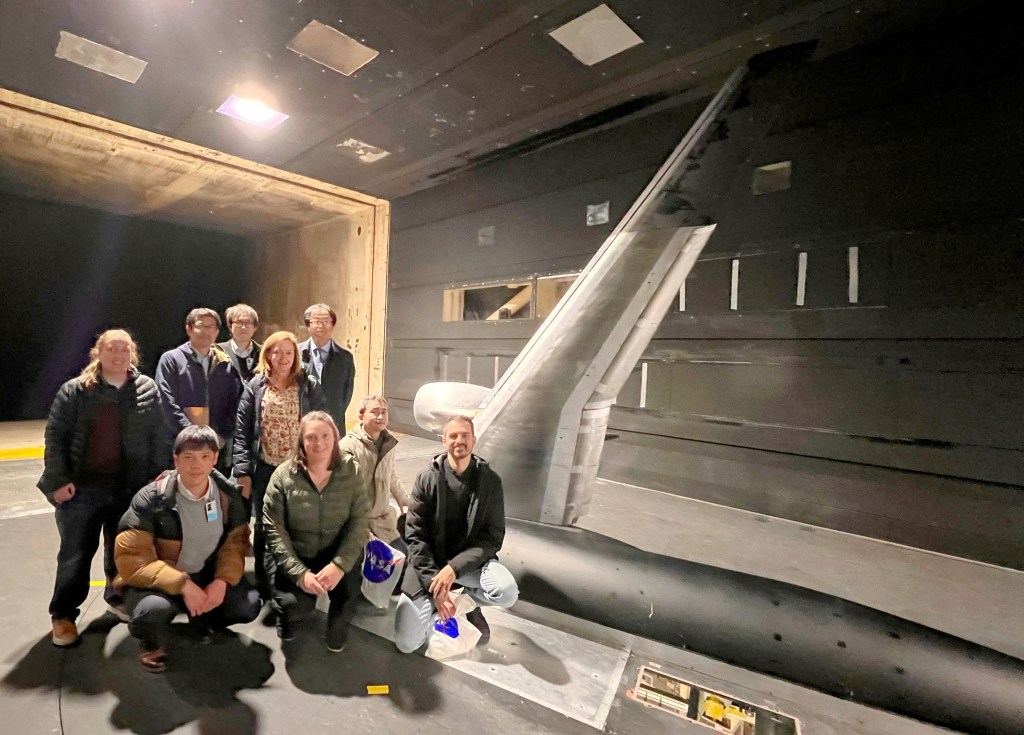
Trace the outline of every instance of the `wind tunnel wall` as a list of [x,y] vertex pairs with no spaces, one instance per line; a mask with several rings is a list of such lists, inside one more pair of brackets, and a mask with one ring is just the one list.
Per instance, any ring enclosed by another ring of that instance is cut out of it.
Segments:
[[[27,371],[23,395],[4,392],[3,418],[42,418],[59,383],[81,370],[94,335],[111,326],[130,326],[141,338],[145,368],[151,370],[159,353],[184,341],[184,313],[198,305],[222,310],[238,300],[253,304],[262,318],[257,340],[276,329],[287,329],[306,339],[302,311],[313,302],[331,303],[340,318],[334,337],[353,351],[356,363],[356,395],[381,392],[382,382],[390,207],[389,202],[0,88],[0,208],[0,257],[8,266],[4,290],[13,296],[5,328],[5,372]],[[34,361],[45,363],[43,373],[24,369]]]

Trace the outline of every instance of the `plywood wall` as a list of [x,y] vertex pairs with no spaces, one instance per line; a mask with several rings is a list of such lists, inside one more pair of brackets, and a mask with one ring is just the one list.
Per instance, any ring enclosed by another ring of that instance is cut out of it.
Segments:
[[386,307],[389,206],[385,203],[355,215],[289,232],[264,237],[254,242],[253,302],[257,304],[261,315],[261,337],[280,328],[293,331],[301,341],[309,337],[303,322],[303,312],[311,304],[322,302],[330,305],[339,316],[333,339],[353,352],[356,368],[355,389],[347,418],[349,423],[355,421],[359,399],[365,394],[382,393]]

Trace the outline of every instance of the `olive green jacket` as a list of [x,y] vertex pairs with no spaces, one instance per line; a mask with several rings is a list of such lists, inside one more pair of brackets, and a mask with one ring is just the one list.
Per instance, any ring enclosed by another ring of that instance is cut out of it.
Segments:
[[350,572],[359,560],[367,535],[369,509],[366,493],[355,461],[346,456],[342,466],[334,471],[322,491],[318,491],[305,470],[291,471],[295,466],[291,460],[283,463],[273,473],[265,494],[263,512],[267,547],[278,567],[298,585],[307,571],[319,572],[306,566],[314,560],[328,557],[346,573]]

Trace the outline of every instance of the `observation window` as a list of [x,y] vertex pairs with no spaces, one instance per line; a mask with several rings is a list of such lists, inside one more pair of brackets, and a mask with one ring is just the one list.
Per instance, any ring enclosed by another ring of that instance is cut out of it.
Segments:
[[442,321],[446,322],[522,320],[547,317],[575,280],[578,273],[538,276],[506,282],[476,285],[444,289]]

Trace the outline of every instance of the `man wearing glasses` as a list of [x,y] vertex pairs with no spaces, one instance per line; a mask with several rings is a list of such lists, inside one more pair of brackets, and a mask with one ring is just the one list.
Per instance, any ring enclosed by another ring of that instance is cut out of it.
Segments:
[[165,418],[171,438],[176,437],[181,430],[191,425],[210,426],[217,433],[221,447],[217,468],[230,477],[232,439],[235,427],[236,413],[242,390],[242,383],[225,351],[215,344],[221,324],[220,316],[210,308],[195,308],[186,317],[185,327],[189,341],[165,353],[159,358],[155,378],[161,397]]
[[300,345],[300,353],[304,370],[319,380],[326,400],[326,410],[334,420],[340,431],[345,432],[345,415],[353,393],[355,369],[352,353],[333,340],[332,333],[337,320],[336,314],[330,306],[320,303],[308,307],[304,313],[304,320],[311,338]]
[[232,339],[216,344],[228,355],[232,366],[239,375],[243,386],[252,378],[260,355],[261,345],[253,340],[253,336],[258,325],[258,316],[256,311],[249,305],[241,303],[228,308],[225,313],[226,320]]

